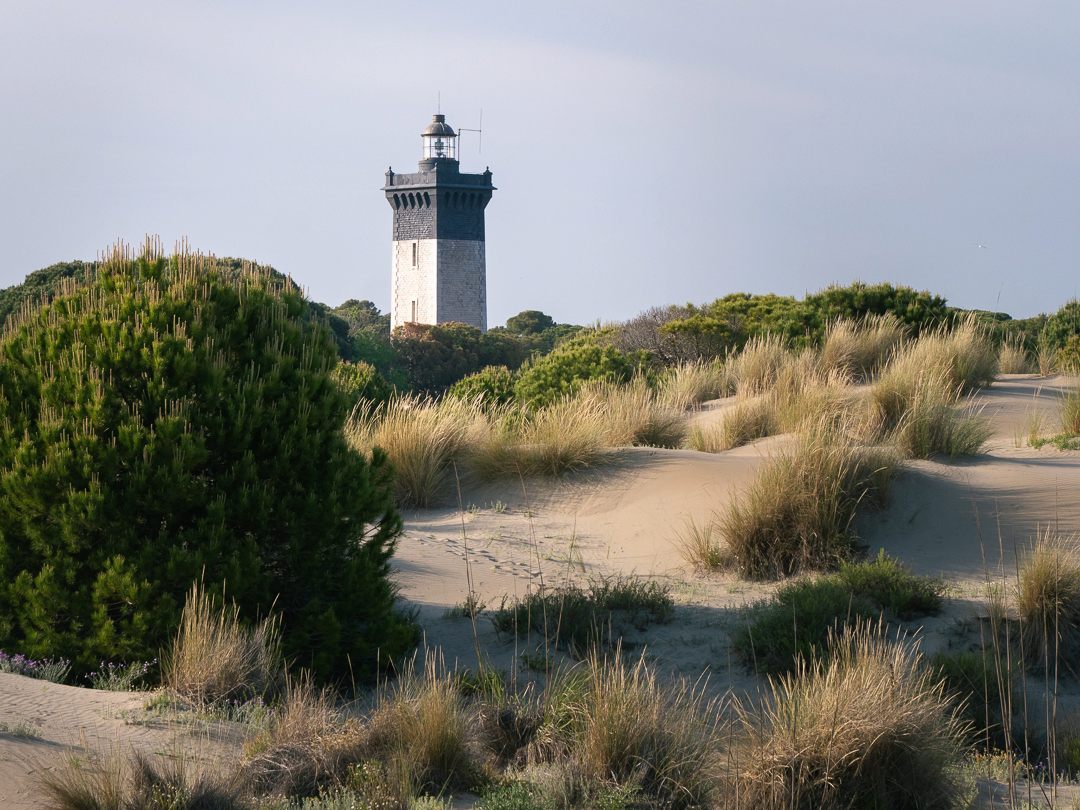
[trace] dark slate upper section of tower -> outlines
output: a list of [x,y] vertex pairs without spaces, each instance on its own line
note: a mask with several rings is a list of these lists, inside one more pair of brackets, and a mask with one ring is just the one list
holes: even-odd
[[481,174],[460,173],[458,160],[445,158],[431,158],[420,161],[418,173],[408,174],[397,174],[390,170],[386,173],[385,195],[394,212],[394,233],[394,241],[434,239],[485,241],[484,211],[495,189],[490,169]]

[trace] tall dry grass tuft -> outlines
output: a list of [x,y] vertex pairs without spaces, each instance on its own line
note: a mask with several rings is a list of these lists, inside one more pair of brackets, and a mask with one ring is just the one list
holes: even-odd
[[593,397],[569,396],[531,413],[524,408],[502,412],[498,422],[467,456],[468,468],[483,479],[539,475],[557,476],[599,465],[612,460],[611,455],[605,452],[610,425],[604,403]]
[[[717,452],[741,446],[776,433],[777,422],[775,417],[773,400],[766,396],[749,397],[740,395],[736,403],[725,410],[719,423],[711,432],[708,452]],[[702,437],[697,443],[704,446],[707,428],[699,427],[695,436]],[[692,444],[692,449],[700,449]]]
[[256,696],[272,697],[279,686],[283,671],[279,629],[276,619],[269,617],[253,627],[244,627],[239,620],[239,610],[236,606],[216,605],[214,599],[196,582],[188,593],[179,629],[171,650],[162,661],[163,684],[175,693],[204,706],[231,699],[243,701]]
[[674,448],[682,445],[688,430],[688,417],[684,410],[678,410],[663,403],[663,397],[650,388],[644,376],[637,375],[627,384],[599,381],[586,383],[576,395],[576,399],[595,402],[601,409],[606,423],[604,445],[611,447],[640,446]]
[[1074,663],[1080,650],[1080,552],[1075,538],[1067,540],[1047,529],[1028,550],[1021,561],[1017,582],[1016,609],[1019,615],[1023,634],[1025,656],[1029,663],[1042,668],[1059,657],[1068,663]]
[[764,393],[770,388],[779,375],[780,371],[789,360],[790,352],[779,335],[767,334],[749,339],[741,351],[730,360],[734,366],[734,372],[738,392],[746,394]]
[[1080,435],[1080,380],[1078,383],[1064,392],[1059,408],[1062,430],[1067,435]]
[[398,762],[409,775],[414,790],[440,792],[447,788],[456,789],[468,788],[479,771],[475,736],[472,732],[473,717],[454,681],[445,670],[438,656],[427,653],[422,670],[418,671],[413,660],[407,667],[389,693],[380,700],[379,706],[371,718],[367,753],[385,762]]
[[899,320],[890,314],[882,315],[872,315],[860,321],[838,318],[828,324],[820,358],[822,370],[856,378],[864,378],[879,371],[884,365],[895,348],[904,338],[906,330]]
[[480,442],[489,429],[487,415],[480,401],[447,397],[438,402],[415,396],[397,398],[375,409],[358,408],[353,418],[346,426],[346,438],[353,448],[369,454],[376,446],[384,450],[395,468],[395,497],[400,506],[426,508],[446,493],[451,463],[468,447]]
[[606,659],[594,651],[582,665],[556,673],[545,690],[543,720],[537,737],[543,742],[533,751],[579,762],[588,779],[638,785],[648,794],[656,797],[666,806],[678,808],[706,806],[715,795],[726,725],[717,703],[706,703],[702,691],[682,681],[671,683],[660,680],[643,658],[629,664],[619,650]]
[[943,325],[911,342],[899,345],[874,387],[873,397],[887,425],[894,426],[909,408],[919,388],[929,384],[940,385],[954,401],[976,389],[989,386],[997,374],[997,355],[985,331],[973,317],[966,317],[950,330]]
[[[282,698],[266,729],[247,742],[239,774],[256,796],[314,796],[325,790],[339,788],[346,783],[350,767],[364,760],[368,752],[366,732],[358,720],[345,717],[337,706],[337,695],[329,688],[316,688],[307,677],[287,680]],[[399,806],[403,810],[407,803],[404,799]]]
[[730,396],[735,393],[736,383],[734,372],[734,363],[727,359],[717,359],[710,362],[702,360],[681,364],[669,370],[660,383],[660,400],[664,405],[679,410],[688,410],[708,400]]
[[708,572],[723,570],[734,567],[736,561],[730,551],[723,543],[714,517],[710,517],[699,524],[691,518],[687,519],[683,529],[677,532],[674,543],[680,555],[684,561],[695,568]]
[[881,505],[887,500],[898,463],[891,451],[863,446],[852,439],[835,419],[825,418],[801,428],[794,447],[764,462],[747,490],[731,500],[726,511],[719,516],[719,526],[744,575],[754,578],[768,578],[830,568],[852,555],[856,541],[850,526],[859,506]]
[[1022,336],[1016,334],[1007,335],[999,349],[998,358],[999,374],[1026,374],[1031,372],[1031,361],[1023,346]]
[[739,808],[769,810],[802,807],[821,809],[859,807],[917,808],[956,808],[965,788],[957,769],[964,752],[964,729],[940,684],[931,678],[915,643],[886,640],[879,626],[864,624],[856,628],[848,627],[830,643],[833,654],[827,662],[802,663],[797,673],[772,682],[774,695],[759,708],[739,706],[746,733],[738,739],[733,781]]
[[[121,752],[114,750],[92,753],[88,758],[73,751],[53,765],[36,769],[36,778],[49,808],[56,810],[132,810],[136,808],[171,810],[202,810],[207,807],[225,810],[241,810],[249,807],[244,787],[239,779],[202,759],[183,753],[170,752],[168,756],[151,758],[143,752]],[[89,750],[84,740],[83,750]]]
[[825,419],[840,420],[852,428],[857,427],[855,417],[861,417],[865,409],[857,407],[859,396],[851,387],[849,378],[834,371],[824,372],[819,368],[816,355],[811,351],[804,351],[794,357],[793,361],[783,367],[770,394],[774,415],[774,422],[778,432],[797,432],[804,424],[812,424]]
[[908,392],[904,411],[897,416],[889,415],[897,420],[891,434],[901,454],[908,458],[926,459],[937,453],[947,454],[953,461],[958,455],[975,455],[993,434],[992,426],[981,414],[981,409],[973,404],[961,406],[955,404],[955,399],[944,375],[923,374],[916,379],[914,389]]

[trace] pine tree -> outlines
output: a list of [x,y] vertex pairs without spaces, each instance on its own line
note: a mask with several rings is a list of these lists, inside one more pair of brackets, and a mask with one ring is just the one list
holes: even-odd
[[247,619],[280,612],[288,656],[326,677],[371,669],[379,647],[384,660],[407,650],[414,631],[397,613],[388,564],[403,523],[392,502],[392,472],[381,452],[367,460],[347,447],[342,430],[349,404],[330,374],[338,360],[330,330],[303,317],[309,306],[296,287],[256,268],[233,269],[200,255],[178,254],[168,259],[150,242],[137,259],[120,244],[110,252],[86,287],[66,281],[50,302],[25,306],[0,338],[0,647],[38,657],[69,657],[86,670],[102,659],[151,659],[175,631],[184,592],[198,579],[235,601]]

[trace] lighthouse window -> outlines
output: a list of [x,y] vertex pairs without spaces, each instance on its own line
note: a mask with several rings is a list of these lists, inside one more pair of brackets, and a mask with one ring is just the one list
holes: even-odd
[[[417,259],[418,245],[415,241],[412,244],[412,265],[415,267],[417,264]],[[413,302],[413,306],[415,307],[415,302]]]
[[415,323],[417,320],[417,301],[412,299],[411,304],[411,322]]

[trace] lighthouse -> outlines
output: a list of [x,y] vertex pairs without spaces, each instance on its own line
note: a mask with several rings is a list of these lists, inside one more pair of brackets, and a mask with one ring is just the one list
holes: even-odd
[[457,134],[438,113],[431,124],[421,133],[423,154],[416,173],[398,174],[388,169],[383,190],[393,212],[391,329],[408,322],[431,324],[455,321],[487,330],[485,233],[484,212],[494,190],[490,169],[478,174],[461,173],[459,164]]

